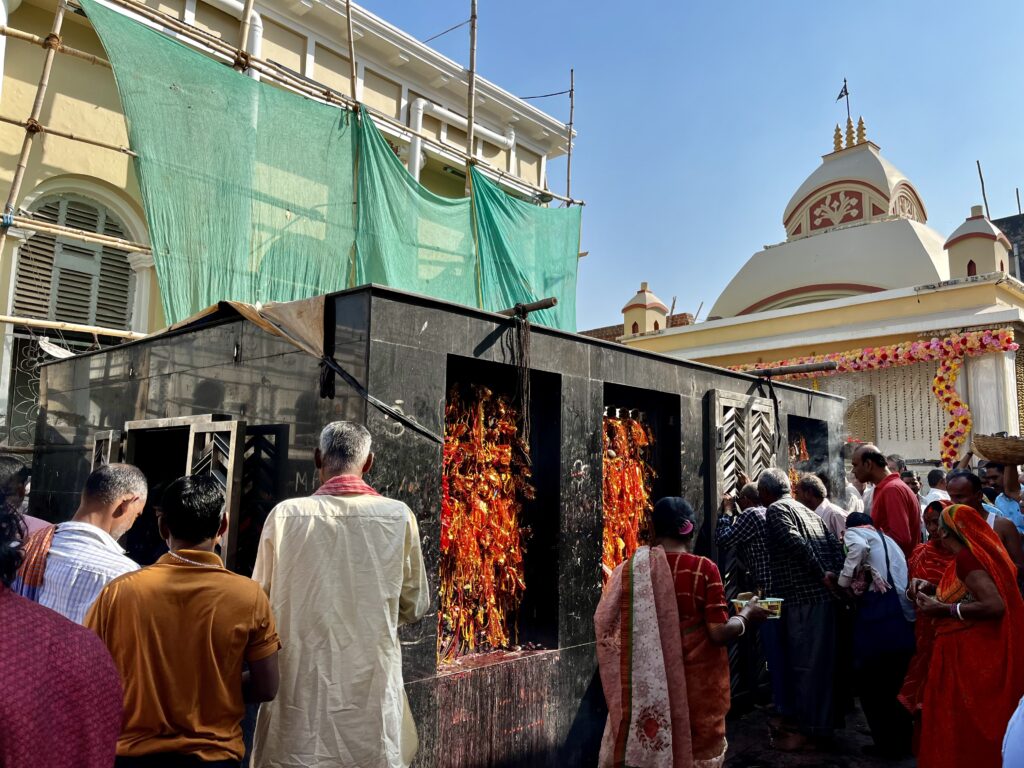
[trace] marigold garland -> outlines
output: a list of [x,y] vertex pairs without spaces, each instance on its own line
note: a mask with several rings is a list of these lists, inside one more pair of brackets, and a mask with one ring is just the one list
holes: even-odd
[[791,380],[822,377],[842,373],[866,371],[925,362],[939,362],[932,386],[933,393],[951,417],[940,439],[940,457],[945,466],[952,467],[958,460],[960,451],[973,425],[969,407],[956,393],[955,385],[965,357],[997,352],[1016,352],[1020,346],[1014,341],[1013,331],[1008,329],[988,329],[981,331],[953,334],[941,339],[934,337],[929,340],[906,341],[900,344],[788,359],[775,362],[731,366],[732,371],[753,371],[761,368],[833,361],[837,363],[837,370],[795,374],[783,378]]
[[650,522],[652,485],[655,473],[649,462],[653,436],[649,427],[638,419],[629,418],[605,417],[603,423],[603,520],[604,524],[602,564],[605,582],[615,568],[635,552]]
[[465,394],[456,386],[451,388],[446,406],[443,458],[439,585],[438,659],[441,664],[469,653],[511,648],[515,641],[517,614],[525,588],[523,565],[524,540],[529,536],[529,528],[520,528],[521,503],[534,497],[528,448],[518,435],[518,412],[509,399],[484,387],[473,387]]

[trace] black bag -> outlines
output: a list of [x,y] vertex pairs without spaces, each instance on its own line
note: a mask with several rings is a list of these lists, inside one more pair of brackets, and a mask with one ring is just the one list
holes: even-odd
[[886,579],[891,589],[883,593],[870,590],[863,595],[858,603],[853,635],[854,663],[856,667],[861,667],[871,660],[883,654],[913,651],[915,645],[914,624],[905,618],[898,592],[892,578],[888,548],[882,533],[878,532],[886,559]]

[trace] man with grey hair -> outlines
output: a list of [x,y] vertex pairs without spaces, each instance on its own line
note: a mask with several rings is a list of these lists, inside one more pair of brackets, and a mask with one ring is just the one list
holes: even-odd
[[255,768],[315,765],[359,766],[363,768],[406,768],[414,757],[418,743],[403,684],[399,626],[419,620],[429,610],[430,600],[415,514],[403,502],[380,496],[363,478],[374,464],[370,432],[357,423],[338,421],[324,427],[314,457],[322,486],[310,497],[291,499],[278,504],[267,518],[261,537],[253,578],[260,583],[269,596],[283,646],[280,656],[280,690],[276,700],[262,705],[257,722],[251,765]]
[[84,623],[85,615],[104,587],[115,578],[138,569],[139,565],[126,556],[117,541],[130,529],[144,509],[148,493],[147,477],[136,467],[128,464],[109,464],[97,468],[87,478],[78,509],[70,521],[37,531],[25,541],[25,558],[12,589],[80,624]]
[[843,564],[842,548],[821,518],[790,495],[790,482],[786,473],[778,469],[767,469],[758,477],[758,493],[766,509],[767,539],[774,597],[784,598],[780,627],[780,653],[785,681],[782,734],[775,742],[776,748],[785,751],[800,750],[809,740],[826,741],[831,737],[835,717],[836,611],[833,594],[836,589],[836,576]]
[[808,473],[801,476],[793,493],[796,500],[816,513],[825,522],[826,528],[841,542],[846,526],[847,511],[832,502],[828,499],[826,486],[819,477],[813,474]]

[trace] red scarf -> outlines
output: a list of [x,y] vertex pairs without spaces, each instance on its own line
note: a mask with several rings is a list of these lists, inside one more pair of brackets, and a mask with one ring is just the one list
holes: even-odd
[[341,475],[330,478],[318,488],[313,495],[330,495],[334,496],[351,495],[362,495],[381,496],[371,486],[364,482],[360,476],[350,475]]

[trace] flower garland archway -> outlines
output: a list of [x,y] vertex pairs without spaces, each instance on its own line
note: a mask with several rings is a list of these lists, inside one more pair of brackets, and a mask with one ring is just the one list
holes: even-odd
[[789,380],[816,378],[842,373],[868,371],[926,362],[939,362],[932,384],[932,392],[951,418],[940,440],[940,457],[945,467],[951,467],[958,461],[960,450],[972,428],[973,423],[969,407],[956,392],[955,385],[963,366],[964,358],[988,353],[1017,351],[1018,347],[1011,329],[989,329],[980,331],[953,334],[944,338],[934,337],[928,340],[907,341],[898,344],[788,359],[774,362],[731,366],[732,370],[750,372],[761,368],[833,361],[837,363],[837,370],[796,374],[782,378]]

